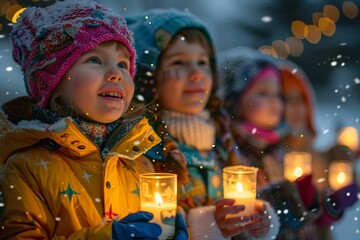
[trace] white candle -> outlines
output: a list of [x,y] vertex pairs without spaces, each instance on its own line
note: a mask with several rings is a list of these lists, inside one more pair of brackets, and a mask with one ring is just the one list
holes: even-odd
[[254,213],[255,211],[255,199],[256,197],[254,193],[249,191],[244,191],[241,183],[237,182],[237,191],[227,192],[224,193],[224,197],[227,198],[233,199],[235,200],[235,204],[244,205],[245,207],[244,211],[239,212],[241,213],[235,214],[231,214],[231,216],[248,216]]
[[176,204],[167,203],[163,203],[161,197],[158,193],[155,193],[157,201],[156,203],[147,202],[143,203],[141,203],[141,210],[153,213],[154,217],[151,221],[160,225],[162,229],[162,232],[158,239],[171,239],[174,237],[175,227],[176,210],[177,206]]

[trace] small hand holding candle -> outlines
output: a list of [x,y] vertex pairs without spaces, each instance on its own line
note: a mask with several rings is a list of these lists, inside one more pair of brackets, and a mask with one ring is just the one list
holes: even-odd
[[173,239],[175,232],[175,220],[177,204],[177,189],[176,174],[164,173],[149,173],[145,174],[140,174],[140,192],[141,210],[144,211],[151,212],[154,216],[153,220],[151,221],[160,225],[162,229],[162,233],[158,239]]

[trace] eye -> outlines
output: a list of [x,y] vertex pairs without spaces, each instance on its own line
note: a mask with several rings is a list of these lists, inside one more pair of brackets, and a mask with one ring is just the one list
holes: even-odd
[[124,69],[128,69],[128,65],[127,62],[121,61],[123,62],[119,62],[117,66],[120,68]]
[[99,58],[95,57],[91,57],[85,62],[95,64],[101,64],[101,62]]
[[200,59],[198,62],[199,65],[202,66],[209,66],[209,62],[208,59]]
[[174,66],[179,65],[183,65],[184,63],[184,61],[183,61],[179,59],[180,60],[176,60],[172,61],[171,65],[176,65]]

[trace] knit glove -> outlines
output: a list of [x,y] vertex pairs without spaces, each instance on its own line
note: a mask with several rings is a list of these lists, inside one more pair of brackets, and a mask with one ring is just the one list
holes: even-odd
[[185,221],[183,217],[180,213],[177,213],[176,215],[175,230],[175,234],[174,239],[177,240],[187,240],[188,238],[188,232],[187,227]]
[[295,184],[297,187],[300,196],[304,205],[307,209],[311,209],[315,207],[319,207],[320,204],[317,200],[317,190],[313,183],[312,182],[312,175],[304,175],[306,176],[302,176],[297,179],[296,178]]
[[340,189],[330,194],[325,193],[323,197],[323,206],[324,210],[320,217],[317,219],[316,224],[320,226],[330,226],[335,222],[340,219],[345,209],[353,205],[358,199],[357,197],[358,193],[358,188],[355,182],[351,184]]
[[357,194],[358,196],[358,188],[356,183],[352,183],[352,184],[346,186],[336,191],[329,196],[330,201],[336,210],[340,211],[344,211],[347,208],[353,205],[358,199]]
[[158,238],[162,231],[161,227],[155,223],[148,223],[153,218],[153,214],[146,212],[141,211],[136,213],[130,214],[121,220],[119,221],[114,221],[112,225],[112,238],[116,240],[142,239],[158,239]]

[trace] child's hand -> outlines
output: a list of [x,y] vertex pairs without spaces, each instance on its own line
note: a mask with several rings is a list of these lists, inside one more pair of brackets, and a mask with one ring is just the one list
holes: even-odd
[[234,205],[236,200],[232,199],[221,199],[216,202],[215,207],[215,218],[218,226],[221,231],[223,236],[226,237],[230,237],[235,236],[239,234],[245,230],[245,227],[241,224],[239,223],[244,223],[249,221],[252,219],[248,216],[240,217],[227,217],[228,214],[235,214],[240,212],[244,210],[246,206],[242,205]]
[[254,237],[259,237],[263,236],[269,231],[271,222],[267,213],[267,209],[265,203],[259,200],[256,200],[255,209],[257,213],[252,215],[251,214],[251,218],[252,222],[251,222],[245,226],[245,229],[251,233]]
[[124,240],[136,238],[137,239],[158,239],[158,238],[162,231],[161,227],[155,223],[148,223],[153,218],[153,214],[146,212],[141,211],[136,213],[130,214],[124,218],[119,221],[114,221],[112,225],[112,235],[113,239],[120,239]]

